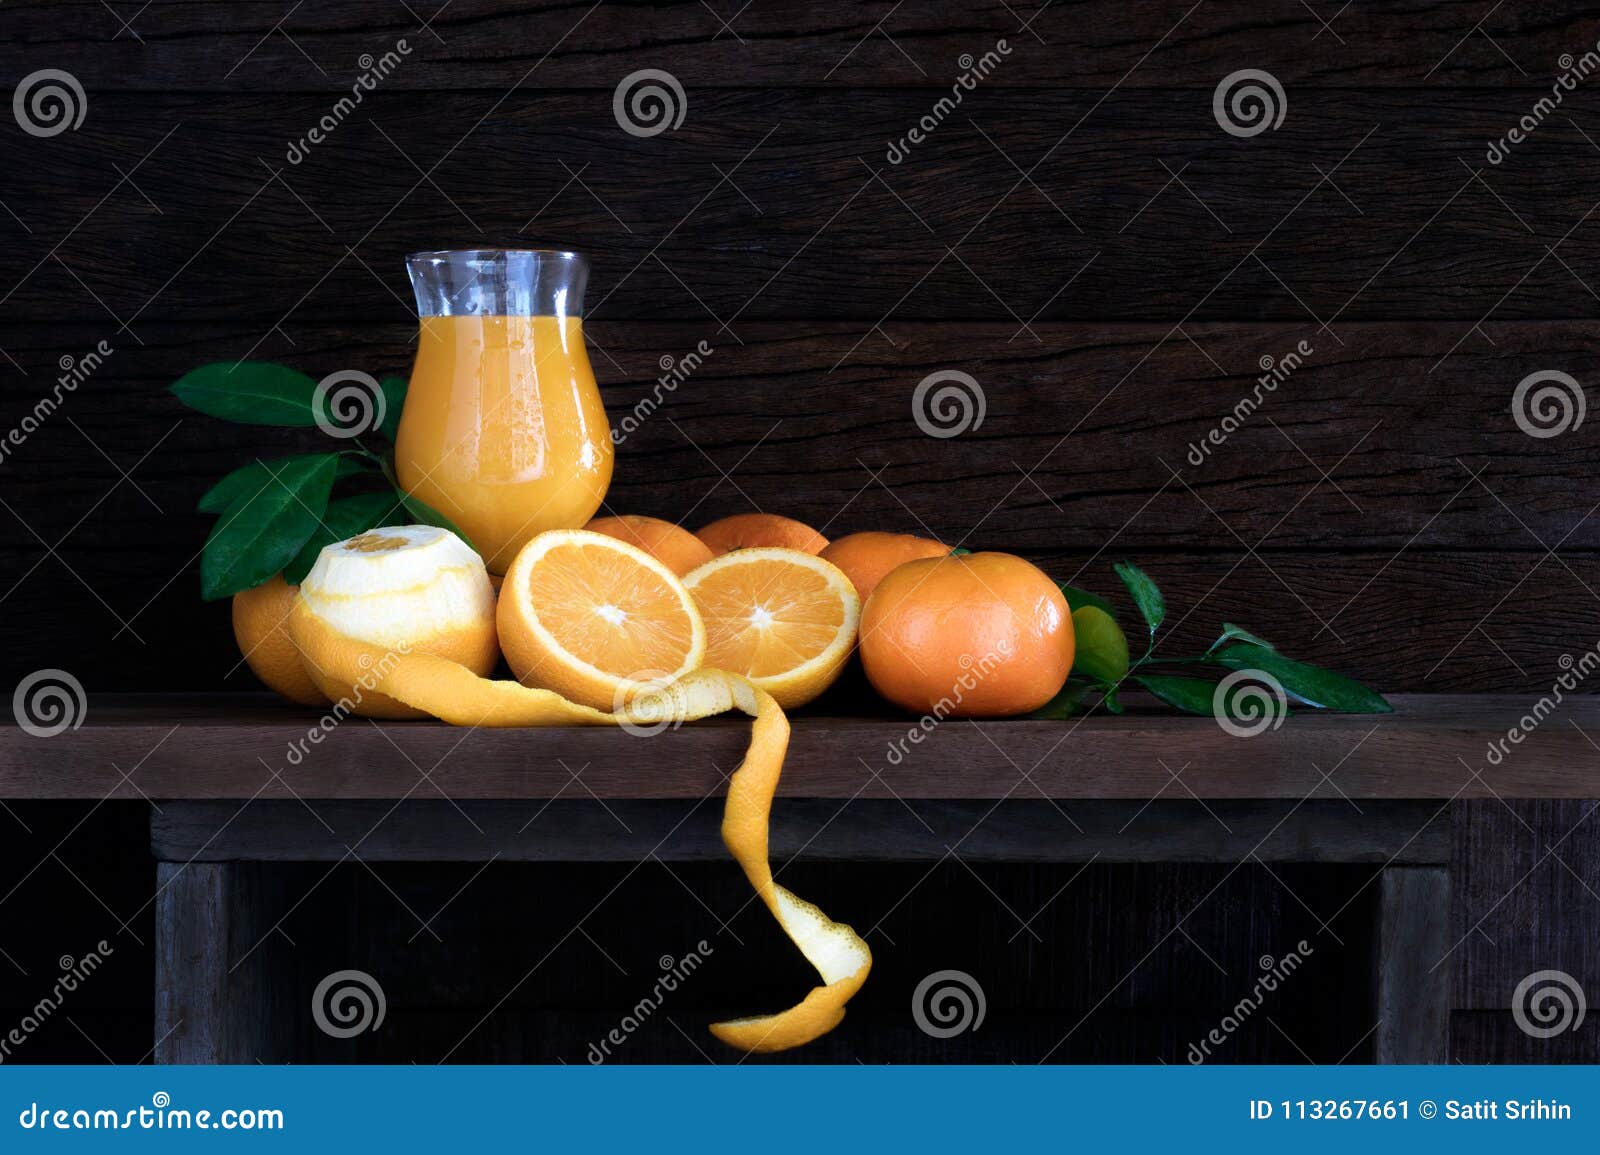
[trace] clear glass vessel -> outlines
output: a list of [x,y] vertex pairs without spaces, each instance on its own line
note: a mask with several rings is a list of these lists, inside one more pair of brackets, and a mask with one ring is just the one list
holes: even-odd
[[613,441],[584,344],[581,316],[589,262],[578,253],[546,250],[467,250],[414,253],[406,258],[419,312],[418,351],[397,435],[396,468],[401,486],[454,521],[469,537],[493,573],[503,573],[522,544],[545,529],[582,527],[600,507],[613,471]]

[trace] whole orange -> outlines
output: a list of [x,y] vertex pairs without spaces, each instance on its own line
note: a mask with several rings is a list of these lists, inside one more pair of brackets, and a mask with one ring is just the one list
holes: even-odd
[[757,512],[729,516],[710,523],[696,532],[696,536],[718,556],[739,548],[788,548],[815,555],[828,545],[828,539],[805,523],[780,515]]
[[879,582],[891,571],[900,565],[910,561],[947,555],[951,548],[936,541],[907,534],[869,531],[850,534],[832,541],[819,555],[839,568],[850,578],[863,602],[869,597]]
[[956,717],[996,717],[1027,713],[1045,704],[1063,687],[1076,652],[1070,609],[1055,582],[1023,558],[998,552],[914,560],[897,567],[878,583],[862,612],[859,647],[865,671],[874,688],[888,700],[912,712]]
[[583,528],[624,541],[641,549],[681,577],[713,558],[713,552],[693,533],[669,521],[642,515],[622,515],[596,518]]

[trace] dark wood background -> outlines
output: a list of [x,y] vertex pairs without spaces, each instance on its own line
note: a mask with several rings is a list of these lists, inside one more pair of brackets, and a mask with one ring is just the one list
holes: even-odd
[[[1600,524],[1592,480],[1597,422],[1536,441],[1512,421],[1511,390],[1535,369],[1591,380],[1600,265],[1600,79],[1583,83],[1500,165],[1484,154],[1600,35],[1600,14],[1572,4],[1103,3],[547,3],[470,0],[104,4],[58,0],[0,7],[0,75],[7,91],[43,67],[70,70],[89,94],[81,128],[42,140],[0,121],[0,427],[15,427],[61,370],[104,339],[116,350],[51,419],[0,462],[6,685],[43,666],[65,666],[91,690],[253,688],[233,646],[226,605],[198,603],[196,499],[211,479],[253,455],[294,450],[301,434],[224,425],[182,410],[162,387],[196,363],[247,357],[280,359],[312,372],[406,370],[414,322],[400,258],[414,248],[560,244],[592,255],[592,360],[616,416],[649,392],[659,361],[709,340],[716,353],[620,450],[610,507],[699,523],[758,504],[840,532],[888,527],[1024,553],[1060,576],[1109,590],[1112,559],[1145,564],[1202,645],[1224,617],[1391,691],[1545,691],[1570,655],[1600,643]],[[1253,961],[1319,928],[1366,876],[1243,870],[1149,960],[1140,958],[1217,881],[1204,870],[1093,866],[1050,903],[1036,944],[1016,927],[1073,878],[1060,869],[946,866],[892,915],[873,986],[815,1059],[1027,1059],[1081,1020],[1060,1058],[1171,1061],[1236,1000]],[[343,870],[305,906],[282,964],[316,976],[377,950],[394,969],[400,1025],[376,1058],[429,1059],[485,1010],[575,905],[613,886],[604,869],[494,868]],[[1600,989],[1600,824],[1583,804],[1472,804],[1456,821],[1473,861],[1457,892],[1455,1051],[1465,1061],[1600,1057],[1596,1027],[1536,1045],[1509,1023],[1510,989],[1528,971],[1556,966]],[[137,1060],[149,1047],[147,910],[116,932],[152,891],[141,809],[17,808],[2,845],[0,1009],[31,1005],[55,958],[116,930],[115,979],[31,1042],[31,1058]],[[652,869],[613,899],[616,933],[567,948],[458,1058],[582,1059],[584,1044],[632,1003],[663,942],[698,936],[703,913],[673,878]],[[1355,902],[1318,965],[1326,998],[1289,1000],[1235,1039],[1225,1060],[1363,1057],[1367,904]],[[716,992],[731,1008],[780,1002],[805,979],[758,919],[718,946]],[[982,975],[994,1016],[981,1035],[934,1045],[908,1021],[909,988],[938,965]],[[909,402],[917,381],[944,367],[972,373],[987,394],[985,423],[952,441],[920,435]],[[682,127],[645,140],[621,131],[611,109],[618,81],[644,67],[671,71],[688,93]],[[1220,131],[1211,91],[1238,68],[1269,70],[1288,93],[1282,127],[1245,140]],[[1305,339],[1315,353],[1205,465],[1184,457],[1275,359]],[[1012,53],[902,164],[884,158],[961,70],[1003,36]],[[376,56],[405,39],[413,51],[302,164],[284,156]],[[914,882],[895,869],[815,867],[802,893],[858,892],[866,923]],[[694,1058],[703,1008],[689,1000],[676,1024],[641,1032],[624,1059]],[[735,874],[699,865],[678,872],[723,918],[743,902]],[[431,913],[467,883],[440,942],[411,940],[406,907]]]

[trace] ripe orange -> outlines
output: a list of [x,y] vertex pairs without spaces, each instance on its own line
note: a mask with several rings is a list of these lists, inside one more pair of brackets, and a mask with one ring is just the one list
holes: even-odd
[[944,556],[950,553],[950,547],[936,541],[911,535],[871,531],[851,534],[831,542],[819,555],[840,568],[850,578],[864,603],[878,583],[892,570],[909,561]]
[[668,567],[678,576],[682,577],[714,556],[710,548],[691,532],[671,522],[652,517],[637,515],[598,517],[583,527],[591,532],[601,533],[636,546]]
[[719,555],[741,548],[785,548],[816,555],[828,545],[828,539],[804,523],[778,515],[758,512],[729,516],[713,522],[696,531],[696,536],[709,547],[713,554]]
[[506,575],[497,607],[498,634],[507,661],[523,685],[553,690],[567,699],[602,710],[618,710],[640,694],[677,679],[703,664],[707,631],[685,586],[668,567],[637,547],[609,536],[579,529],[543,532],[521,548]]
[[263,683],[290,701],[309,706],[327,706],[331,701],[319,688],[306,669],[289,631],[289,619],[300,587],[287,584],[280,573],[263,584],[236,594],[232,600],[232,620],[236,641],[249,667]]
[[794,549],[763,548],[735,550],[694,570],[684,581],[706,625],[706,665],[743,676],[773,697],[785,709],[811,702],[837,679],[852,651],[860,618],[860,601],[845,574],[829,562]]
[[859,646],[866,674],[876,690],[892,702],[914,712],[963,717],[1005,716],[1026,713],[1044,705],[1060,690],[1070,672],[1075,649],[1072,621],[1065,598],[1052,580],[1026,560],[1001,552],[916,560],[897,567],[878,584],[863,611]]

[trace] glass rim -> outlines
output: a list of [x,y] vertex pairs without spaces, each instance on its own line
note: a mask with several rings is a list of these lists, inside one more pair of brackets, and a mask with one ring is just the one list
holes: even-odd
[[474,260],[492,260],[515,256],[523,256],[580,261],[588,261],[583,253],[571,250],[526,248],[473,248],[456,250],[431,250],[408,253],[405,258],[407,262],[417,261],[457,259]]

